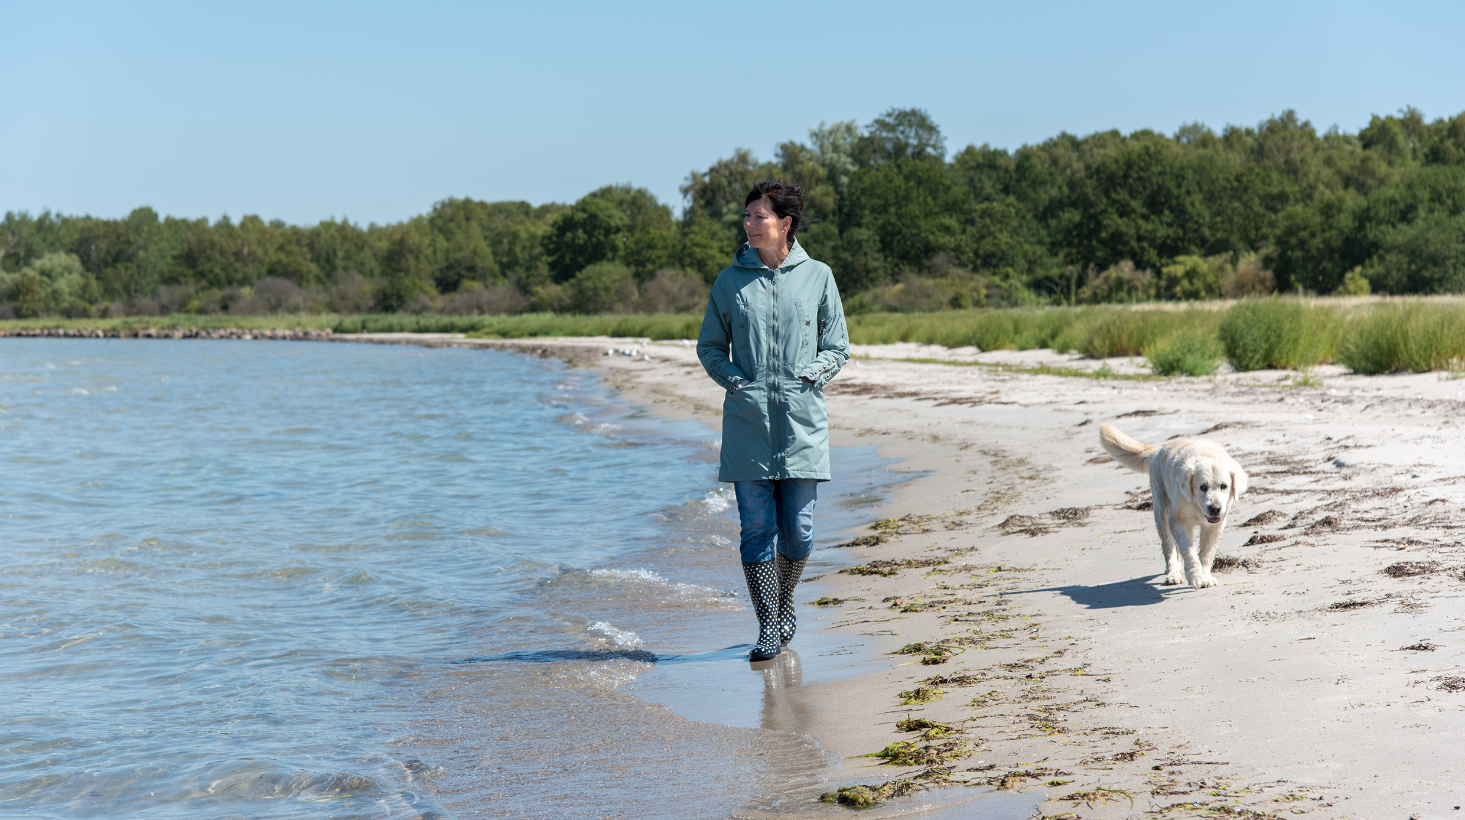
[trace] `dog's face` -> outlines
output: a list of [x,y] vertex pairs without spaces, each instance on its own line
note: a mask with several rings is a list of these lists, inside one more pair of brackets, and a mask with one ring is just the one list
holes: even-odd
[[1247,478],[1240,465],[1228,457],[1202,459],[1191,474],[1190,481],[1191,497],[1209,523],[1218,524],[1224,519],[1239,495],[1245,491]]

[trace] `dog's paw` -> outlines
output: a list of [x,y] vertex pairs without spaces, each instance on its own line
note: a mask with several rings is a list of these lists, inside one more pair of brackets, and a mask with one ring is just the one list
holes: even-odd
[[1186,583],[1186,579],[1180,574],[1173,573],[1165,576],[1163,581],[1163,585],[1181,585]]
[[1217,585],[1214,579],[1208,574],[1205,575],[1194,580],[1191,584],[1194,589],[1199,589],[1216,586]]

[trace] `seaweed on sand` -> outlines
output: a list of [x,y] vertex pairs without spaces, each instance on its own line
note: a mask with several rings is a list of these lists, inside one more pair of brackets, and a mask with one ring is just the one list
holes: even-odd
[[1128,799],[1132,808],[1134,804],[1133,794],[1123,789],[1111,789],[1096,785],[1093,789],[1086,791],[1076,791],[1059,799],[1076,803],[1082,802],[1092,808],[1097,804],[1101,806],[1111,802],[1117,801],[1120,797]]
[[[917,654],[925,656],[919,661],[924,665],[944,664],[952,657],[965,651],[963,647],[952,645],[945,641],[929,643],[913,643],[891,653],[907,655]],[[901,611],[911,611],[906,608]]]
[[902,699],[902,705],[911,705],[927,703],[937,700],[943,697],[945,693],[942,689],[922,685],[914,689],[899,692],[897,696]]
[[969,744],[959,739],[952,739],[940,744],[930,743],[923,745],[913,740],[893,742],[880,751],[860,756],[884,759],[888,765],[929,767],[941,765],[966,755],[969,750]]
[[1392,578],[1401,578],[1427,575],[1438,571],[1443,567],[1438,561],[1406,561],[1393,564],[1381,571]]
[[1012,770],[999,775],[990,776],[980,782],[994,789],[1018,791],[1026,781],[1065,776],[1069,773],[1055,769],[1033,768],[1022,770]]
[[841,574],[862,575],[875,575],[887,577],[897,576],[902,568],[918,568],[940,566],[949,563],[948,559],[940,558],[912,558],[900,560],[876,560],[865,564],[857,565],[839,570]]
[[896,722],[896,730],[903,732],[922,732],[922,739],[931,740],[957,733],[960,730],[946,723],[922,718],[906,718]]
[[950,783],[950,770],[942,768],[931,768],[913,775],[875,785],[861,785],[840,787],[836,792],[828,792],[820,795],[819,801],[847,806],[851,808],[867,808],[879,805],[892,798],[901,797]]
[[1225,555],[1215,556],[1212,566],[1212,571],[1217,572],[1224,572],[1239,569],[1245,569],[1249,570],[1257,568],[1258,563],[1249,558],[1242,558],[1237,556]]
[[1335,602],[1327,607],[1327,611],[1347,611],[1369,607],[1383,602],[1378,600],[1358,599],[1353,599]]

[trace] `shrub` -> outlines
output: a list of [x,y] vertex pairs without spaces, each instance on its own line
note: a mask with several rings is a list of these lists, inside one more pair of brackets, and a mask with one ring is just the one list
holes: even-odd
[[1297,300],[1271,296],[1246,299],[1228,310],[1219,327],[1219,339],[1227,357],[1238,372],[1270,368],[1304,370],[1331,359],[1336,349],[1341,326],[1338,318],[1332,310],[1309,306]]
[[1207,258],[1183,255],[1176,258],[1173,263],[1161,269],[1160,290],[1165,299],[1180,300],[1214,299],[1221,295],[1221,280],[1230,270],[1229,260],[1225,254]]
[[1145,349],[1145,354],[1155,375],[1164,376],[1182,375],[1201,376],[1213,374],[1224,354],[1218,341],[1213,335],[1189,331],[1183,331]]
[[1155,298],[1157,287],[1156,277],[1151,270],[1138,269],[1130,260],[1125,260],[1099,273],[1092,266],[1087,273],[1087,280],[1077,293],[1078,302],[1086,304],[1143,302]]
[[643,312],[663,313],[704,312],[707,304],[709,288],[700,276],[684,273],[680,268],[665,268],[658,271],[641,285],[638,307]]
[[574,312],[579,314],[628,313],[634,309],[637,295],[633,274],[629,268],[617,262],[599,262],[585,267],[570,280],[568,287],[572,295],[571,302]]
[[1346,273],[1340,286],[1334,291],[1334,295],[1345,296],[1364,296],[1370,294],[1371,288],[1367,277],[1363,275],[1361,266],[1357,266]]
[[459,290],[443,298],[441,313],[453,315],[484,314],[490,315],[523,313],[528,308],[530,300],[516,287],[506,284],[501,284],[486,288],[481,283],[469,280]]
[[1242,298],[1270,294],[1276,291],[1276,282],[1274,274],[1262,266],[1260,258],[1257,254],[1253,253],[1244,256],[1238,261],[1234,269],[1222,277],[1220,288],[1222,295],[1228,298]]
[[1437,305],[1414,303],[1377,306],[1350,327],[1339,354],[1340,362],[1356,372],[1368,375],[1399,371],[1420,372],[1449,369],[1452,360],[1465,357],[1465,304]]

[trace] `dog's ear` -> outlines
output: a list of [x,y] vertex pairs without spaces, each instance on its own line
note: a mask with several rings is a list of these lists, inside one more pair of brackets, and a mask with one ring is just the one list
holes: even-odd
[[1189,473],[1187,485],[1185,486],[1186,496],[1183,500],[1187,502],[1195,501],[1196,493],[1197,471],[1193,470]]
[[1238,497],[1246,491],[1248,479],[1246,473],[1241,469],[1239,465],[1233,462],[1231,476],[1231,494],[1233,498]]

